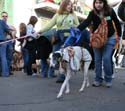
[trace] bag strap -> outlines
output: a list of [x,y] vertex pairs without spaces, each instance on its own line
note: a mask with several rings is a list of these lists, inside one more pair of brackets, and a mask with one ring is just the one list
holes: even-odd
[[61,23],[61,27],[66,17],[68,17],[68,15],[66,15],[63,19]]
[[116,42],[118,42],[119,41],[118,32],[116,28],[116,26],[113,20],[112,19],[112,23],[115,31],[116,37]]
[[96,28],[94,32],[93,31],[93,26],[90,27],[90,33],[93,33],[98,32],[98,31],[101,25],[102,27],[104,25],[104,21],[108,22],[104,19],[106,18],[104,17],[100,19],[102,20],[101,21],[97,28]]

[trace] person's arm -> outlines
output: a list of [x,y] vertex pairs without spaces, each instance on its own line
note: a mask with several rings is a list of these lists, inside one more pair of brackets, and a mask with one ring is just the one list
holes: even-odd
[[14,36],[14,35],[11,30],[11,27],[8,26],[5,21],[2,20],[2,24],[5,32],[11,36],[12,39]]
[[91,11],[88,16],[77,28],[81,30],[82,31],[83,30],[90,25],[93,17],[92,16],[92,11]]
[[45,27],[44,27],[38,32],[41,33],[45,32],[49,30],[55,25],[56,25],[56,21],[58,14],[56,13],[53,17],[49,22],[49,23],[46,24]]
[[9,26],[9,27],[11,34],[10,33],[11,38],[15,38],[16,36],[17,31],[15,27],[13,26]]
[[10,33],[10,29],[8,25],[7,25],[5,21],[1,20],[3,21],[1,22],[5,32],[8,33]]
[[27,35],[31,35],[32,37],[33,31],[33,25],[29,24],[30,25],[27,25],[26,29],[26,33]]

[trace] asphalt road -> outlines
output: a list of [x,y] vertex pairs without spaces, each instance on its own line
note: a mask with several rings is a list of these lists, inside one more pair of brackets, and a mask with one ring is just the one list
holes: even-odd
[[[61,84],[55,82],[57,78],[52,79],[36,77],[31,77],[27,76],[20,71],[21,72],[15,72],[15,74],[9,77],[0,77],[0,111],[125,111],[125,69],[121,69],[123,70],[118,70],[118,71],[115,76],[115,79],[113,79],[113,84],[112,88],[107,88],[103,86],[101,87],[96,88],[91,86],[90,87],[85,89],[84,93],[79,93],[78,91],[82,82],[83,77],[82,73],[73,76],[70,82],[71,86],[71,93],[67,95],[65,94],[60,100],[56,99],[57,94],[61,85]],[[90,82],[92,83],[94,79],[94,73],[93,71],[89,71]]]

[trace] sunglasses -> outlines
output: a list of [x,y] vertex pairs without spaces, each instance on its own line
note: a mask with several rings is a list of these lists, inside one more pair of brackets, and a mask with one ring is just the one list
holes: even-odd
[[1,16],[4,17],[9,17],[7,16]]

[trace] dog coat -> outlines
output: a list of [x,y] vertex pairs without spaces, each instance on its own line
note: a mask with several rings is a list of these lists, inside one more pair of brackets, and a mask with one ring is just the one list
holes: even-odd
[[72,56],[70,56],[68,52],[68,48],[65,48],[63,52],[63,60],[65,60],[70,63],[71,69],[77,71],[80,69],[80,64],[81,60],[85,60],[88,61],[92,60],[92,59],[88,51],[87,50],[77,46],[76,46],[72,48],[74,49],[73,50],[74,52]]

